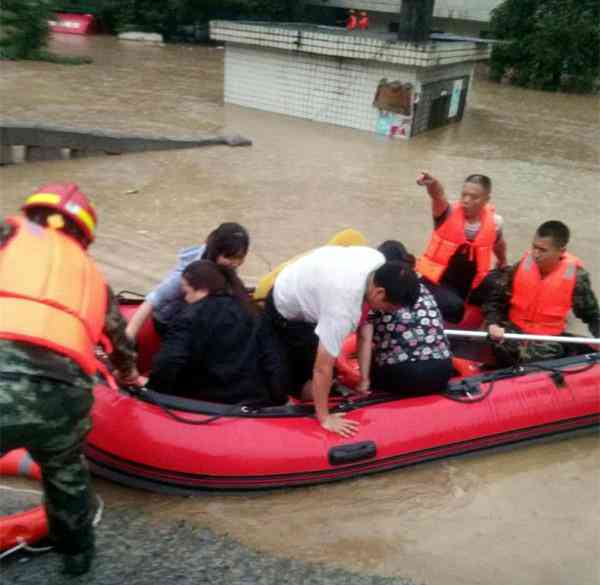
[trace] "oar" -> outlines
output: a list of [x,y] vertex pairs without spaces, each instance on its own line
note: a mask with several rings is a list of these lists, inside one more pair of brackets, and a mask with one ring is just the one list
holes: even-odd
[[[596,344],[600,344],[600,338],[578,337],[545,335],[527,334],[505,333],[502,339],[512,340],[535,341],[547,341],[563,343],[578,344],[586,344],[591,345]],[[452,337],[463,337],[489,339],[488,332],[482,331],[458,330],[449,329],[445,330],[445,335]]]

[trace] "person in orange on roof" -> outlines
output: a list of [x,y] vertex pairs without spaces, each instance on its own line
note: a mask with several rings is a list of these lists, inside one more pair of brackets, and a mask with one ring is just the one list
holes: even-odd
[[363,31],[369,28],[369,18],[367,12],[363,11],[360,13],[360,17],[358,20],[358,28]]
[[349,9],[349,15],[346,21],[346,29],[350,31],[352,31],[356,29],[358,22],[358,20],[355,12],[356,11],[351,9],[350,11]]

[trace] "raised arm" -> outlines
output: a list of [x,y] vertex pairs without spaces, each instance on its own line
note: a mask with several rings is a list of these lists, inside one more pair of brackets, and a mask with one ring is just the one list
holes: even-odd
[[438,179],[437,179],[427,171],[422,171],[418,176],[416,181],[418,185],[426,187],[428,193],[431,199],[432,213],[434,219],[440,217],[446,210],[449,204],[445,194],[444,188]]

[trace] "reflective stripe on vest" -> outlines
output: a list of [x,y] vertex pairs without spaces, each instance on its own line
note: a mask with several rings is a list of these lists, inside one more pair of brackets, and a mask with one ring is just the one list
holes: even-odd
[[571,309],[573,293],[576,282],[576,269],[583,266],[581,260],[565,252],[556,268],[543,279],[531,253],[527,253],[521,261],[513,279],[512,293],[509,314],[509,320],[526,333],[553,335],[561,334],[565,330],[568,313]]
[[491,269],[493,249],[497,236],[494,207],[489,204],[485,205],[480,216],[480,229],[473,241],[466,240],[465,231],[465,222],[464,211],[460,202],[456,202],[451,205],[449,217],[434,231],[424,254],[418,259],[416,267],[417,271],[430,281],[436,284],[440,282],[452,258],[459,248],[468,245],[470,258],[476,262],[476,273],[470,289],[476,288],[482,281]]
[[104,279],[92,260],[74,239],[56,230],[43,228],[19,216],[8,220],[16,229],[16,233],[0,250],[0,338],[21,341],[43,346],[69,357],[75,361],[88,373],[94,373],[96,369],[94,350],[103,330],[107,305],[107,289]]

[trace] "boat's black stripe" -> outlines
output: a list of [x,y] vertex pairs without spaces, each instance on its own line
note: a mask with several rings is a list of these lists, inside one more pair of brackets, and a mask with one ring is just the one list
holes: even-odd
[[[107,476],[125,483],[154,485],[190,491],[212,489],[256,489],[308,484],[346,478],[366,473],[381,471],[409,465],[420,462],[534,438],[568,431],[600,424],[600,413],[593,414],[517,430],[431,448],[419,451],[356,464],[311,472],[285,474],[269,476],[230,476],[224,477],[192,474],[165,470],[133,462],[116,456],[93,445],[86,444],[86,455],[94,465],[94,470],[101,476],[105,470]],[[124,471],[122,467],[127,467],[130,471]]]

